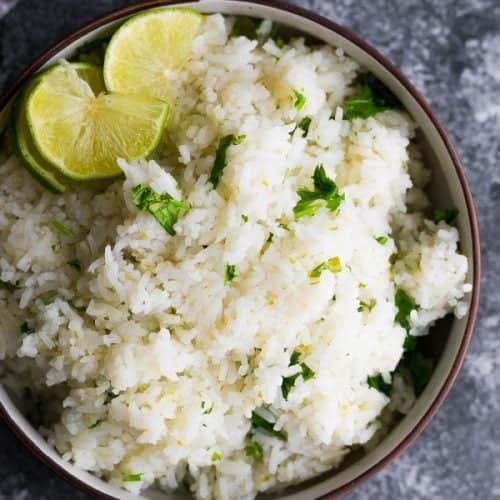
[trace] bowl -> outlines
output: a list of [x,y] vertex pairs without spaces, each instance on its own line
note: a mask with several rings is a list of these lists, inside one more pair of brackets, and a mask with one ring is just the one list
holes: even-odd
[[[70,57],[81,44],[102,37],[128,17],[149,8],[181,4],[204,13],[218,13],[266,18],[340,48],[359,62],[385,84],[401,101],[419,126],[419,138],[426,162],[432,169],[433,179],[428,191],[432,201],[442,206],[456,206],[459,210],[458,227],[461,239],[461,251],[468,257],[469,267],[468,282],[473,284],[468,313],[463,319],[447,318],[438,322],[427,339],[426,349],[436,362],[436,368],[431,380],[410,411],[375,448],[338,468],[304,483],[264,497],[301,500],[320,498],[335,498],[353,489],[388,465],[419,436],[445,399],[459,371],[471,338],[478,307],[480,275],[480,251],[478,227],[471,194],[458,156],[446,132],[427,102],[397,67],[366,42],[350,31],[312,12],[278,0],[201,0],[197,2],[155,0],[139,3],[108,14],[86,25],[50,48],[34,62],[0,100],[0,130],[6,124],[11,103],[22,85],[38,71],[63,57]],[[136,497],[111,485],[63,460],[21,413],[12,397],[0,386],[0,414],[4,421],[30,450],[57,473],[74,485],[100,498],[131,499]],[[170,495],[154,491],[142,493],[145,498],[164,500],[184,498],[182,494]]]

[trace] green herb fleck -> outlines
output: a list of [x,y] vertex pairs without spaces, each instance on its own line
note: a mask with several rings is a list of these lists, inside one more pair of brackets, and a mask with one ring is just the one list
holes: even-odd
[[338,193],[337,184],[327,176],[324,167],[320,164],[315,168],[313,176],[314,187],[314,191],[310,191],[305,189],[301,189],[296,193],[301,197],[299,201],[293,209],[296,219],[306,216],[312,216],[320,209],[325,207],[332,211],[337,210],[341,202],[345,200],[345,196]]
[[305,106],[306,102],[306,97],[295,89],[292,90],[293,93],[294,99],[294,108],[299,111],[300,110]]
[[95,428],[102,423],[102,420],[97,419],[95,423],[89,426],[88,429],[93,429]]
[[333,257],[327,261],[320,264],[314,268],[311,272],[309,276],[313,279],[317,279],[321,276],[322,272],[327,270],[333,273],[337,273],[341,272],[342,268],[341,263],[339,257]]
[[51,223],[52,227],[58,231],[58,232],[64,236],[69,237],[74,237],[75,233],[69,228],[60,222],[56,220],[52,220]]
[[214,405],[213,403],[210,407],[206,407],[206,405],[205,401],[202,401],[201,403],[201,407],[203,411],[203,415],[207,415],[211,413],[214,407]]
[[179,215],[182,210],[188,210],[189,206],[175,199],[167,193],[162,194],[158,194],[148,186],[144,184],[139,184],[132,189],[132,198],[134,203],[139,210],[148,211],[170,235],[175,235],[174,226],[178,219]]
[[373,299],[368,302],[360,301],[359,306],[357,310],[359,312],[367,311],[369,312],[375,307],[376,303],[377,302]]
[[237,266],[228,264],[226,267],[224,282],[224,284],[226,284],[232,281],[236,278],[237,274],[236,273],[236,267]]
[[293,135],[297,129],[303,130],[302,131],[302,137],[306,137],[308,133],[311,122],[312,121],[310,117],[306,116],[300,120],[298,124],[297,124],[292,132],[290,132],[290,135]]
[[267,420],[259,414],[252,410],[251,422],[252,426],[252,430],[256,432],[261,432],[265,434],[279,439],[285,441],[287,440],[287,435],[285,431],[281,430],[275,430],[274,427],[275,424]]
[[458,209],[453,208],[451,209],[436,209],[433,213],[432,220],[437,224],[442,221],[447,222],[445,223],[449,224],[453,223],[457,217],[459,213]]
[[300,361],[300,352],[294,351],[291,356],[289,366],[300,365],[301,371],[291,376],[287,377],[283,377],[281,388],[282,394],[284,399],[287,400],[290,391],[294,386],[299,376],[302,376],[303,380],[307,381],[311,379],[315,376],[315,372],[305,363]]
[[391,396],[392,388],[392,384],[385,381],[381,374],[376,374],[378,375],[368,377],[367,382],[369,387],[375,389],[389,397]]
[[128,474],[125,474],[122,479],[123,479],[124,482],[137,482],[142,480],[142,473],[132,473]]
[[380,236],[375,238],[375,240],[381,245],[385,245],[388,241],[388,237],[386,236]]
[[395,296],[395,304],[398,310],[398,311],[395,317],[395,322],[402,326],[409,333],[411,328],[410,321],[410,315],[412,310],[416,309],[415,303],[411,297],[402,289],[397,289]]
[[244,135],[235,136],[233,133],[222,138],[217,148],[213,168],[208,181],[213,185],[214,189],[217,188],[218,185],[222,176],[223,171],[226,165],[226,156],[228,148],[232,145],[239,145],[245,140],[246,136]]
[[243,221],[243,222],[247,223],[249,219],[247,215],[243,214],[242,213],[241,217]]
[[238,16],[233,27],[231,35],[236,37],[243,36],[251,40],[254,40],[258,38],[257,31],[262,21],[261,20],[245,16]]
[[379,113],[388,110],[402,108],[401,104],[397,98],[379,81],[373,75],[367,74],[363,76],[361,89],[359,93],[346,99],[344,103],[344,120],[351,120],[355,118],[366,119]]
[[221,459],[221,455],[219,453],[215,452],[213,452],[211,458],[211,459],[213,462],[218,461]]
[[104,321],[109,321],[110,319],[111,318],[107,315],[106,314],[103,318]]
[[11,283],[6,281],[0,280],[0,290],[13,290],[17,287],[15,285]]
[[31,327],[30,326],[28,322],[23,322],[20,328],[21,333],[26,334],[30,334],[34,333],[35,330]]
[[79,260],[77,259],[72,259],[68,261],[67,260],[66,264],[71,267],[79,271],[81,271],[81,265]]
[[281,49],[285,46],[285,42],[283,38],[279,35],[274,38],[274,41],[277,48]]
[[432,360],[424,356],[421,352],[414,351],[406,353],[401,363],[407,369],[411,376],[417,396],[420,395],[430,380],[432,376],[434,368],[434,364]]
[[252,442],[252,443],[246,446],[245,449],[245,453],[247,457],[257,460],[263,457],[263,450],[261,445],[257,442]]
[[288,225],[284,223],[279,223],[278,226],[279,227],[287,231],[290,231],[290,229]]

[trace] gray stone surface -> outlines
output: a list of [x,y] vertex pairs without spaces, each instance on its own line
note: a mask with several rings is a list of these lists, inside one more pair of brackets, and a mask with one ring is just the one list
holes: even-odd
[[[483,245],[483,291],[478,325],[465,365],[447,401],[419,440],[400,458],[382,473],[348,496],[349,500],[380,499],[433,499],[488,500],[500,497],[500,296],[497,274],[500,270],[500,238],[497,233],[500,220],[500,30],[500,0],[297,0],[299,4],[306,6],[352,29],[377,47],[399,65],[431,103],[451,135],[462,158],[475,199],[480,221]],[[20,70],[51,43],[98,15],[132,2],[119,0],[0,0],[0,65],[0,91],[4,90]],[[83,499],[87,497],[66,484],[28,454],[7,429],[0,425],[0,499]]]

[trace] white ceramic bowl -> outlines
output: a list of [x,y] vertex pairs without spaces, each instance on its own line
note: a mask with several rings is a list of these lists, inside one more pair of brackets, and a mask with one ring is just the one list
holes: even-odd
[[[469,258],[469,280],[474,286],[468,315],[461,320],[449,319],[436,325],[434,334],[429,336],[429,346],[437,362],[437,367],[430,382],[411,410],[377,447],[349,465],[283,491],[279,494],[265,497],[300,500],[319,498],[335,498],[358,485],[384,467],[400,453],[421,433],[445,398],[460,368],[472,334],[479,299],[480,256],[478,227],[471,196],[460,162],[448,136],[425,100],[397,68],[367,43],[349,31],[322,17],[293,5],[274,0],[259,0],[255,2],[235,0],[201,0],[197,2],[146,1],[145,2],[119,10],[90,23],[49,49],[27,69],[13,87],[0,101],[0,131],[7,121],[10,104],[23,83],[39,70],[63,57],[69,58],[81,44],[104,36],[129,16],[145,9],[159,6],[181,4],[204,13],[219,13],[267,18],[341,48],[379,78],[400,99],[419,126],[419,133],[427,164],[432,167],[433,180],[428,193],[438,207],[453,206],[459,208],[458,226],[461,238],[461,251]],[[44,462],[56,472],[78,487],[101,498],[131,499],[136,497],[114,487],[66,462],[51,448],[18,410],[14,401],[4,389],[0,386],[0,415],[25,444]],[[168,500],[179,499],[182,495],[169,495],[154,491],[144,493],[145,498]]]

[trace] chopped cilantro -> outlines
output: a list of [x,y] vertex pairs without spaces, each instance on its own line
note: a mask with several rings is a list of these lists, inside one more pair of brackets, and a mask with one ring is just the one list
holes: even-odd
[[77,259],[72,259],[68,261],[67,260],[66,264],[71,267],[79,271],[81,271],[81,265],[79,260]]
[[308,133],[311,122],[312,121],[310,117],[306,116],[307,117],[302,118],[291,133],[290,134],[292,136],[297,129],[301,129],[302,131],[302,137],[306,137]]
[[245,447],[245,453],[247,457],[252,458],[256,460],[260,459],[263,455],[263,450],[261,445],[257,442],[253,442],[251,443]]
[[218,461],[221,459],[221,455],[219,453],[215,452],[213,452],[211,458],[211,459],[213,462]]
[[324,167],[320,164],[315,168],[313,176],[314,186],[314,191],[310,191],[305,189],[300,189],[297,193],[300,199],[294,208],[295,219],[298,219],[305,216],[312,216],[320,209],[325,207],[332,211],[336,211],[341,202],[345,200],[345,196],[338,193],[337,184],[327,176]]
[[305,106],[306,102],[306,97],[295,89],[292,90],[293,93],[294,99],[294,108],[299,111],[300,110]]
[[74,237],[75,233],[69,228],[60,222],[56,220],[52,220],[51,223],[52,227],[58,231],[58,232],[64,236],[69,237]]
[[127,474],[123,475],[123,478],[122,478],[124,482],[137,482],[142,480],[142,473],[129,473],[131,474]]
[[410,315],[412,310],[416,309],[415,303],[411,297],[402,289],[397,289],[395,296],[395,304],[398,310],[394,320],[405,329],[409,333],[411,327],[410,322]]
[[274,41],[277,48],[281,49],[285,46],[285,42],[283,38],[279,35],[274,38]]
[[402,107],[399,101],[383,84],[370,74],[365,74],[363,78],[360,92],[357,94],[346,99],[344,103],[344,120],[351,120],[355,118],[366,119],[381,112],[392,109],[399,109]]
[[448,224],[452,224],[460,212],[457,209],[453,208],[451,209],[436,209],[433,213],[432,220],[437,224],[442,221],[446,222]]
[[333,257],[327,261],[320,264],[313,269],[310,274],[310,278],[317,279],[321,276],[322,272],[326,270],[330,271],[332,273],[337,273],[341,272],[342,268],[341,263],[339,257]]
[[404,341],[403,346],[404,353],[405,352],[410,352],[415,350],[417,345],[415,336],[408,334],[407,334]]
[[242,143],[247,136],[243,135],[235,136],[233,133],[222,138],[217,148],[214,162],[210,176],[208,180],[213,186],[215,188],[217,188],[224,169],[226,165],[226,156],[228,148],[232,145],[238,145]]
[[89,426],[88,429],[93,429],[95,428],[102,423],[102,420],[98,419],[95,423]]
[[381,245],[385,245],[388,241],[388,237],[386,236],[380,236],[375,238],[375,240]]
[[300,352],[294,351],[291,356],[289,366],[300,365],[301,371],[293,375],[287,377],[283,377],[281,388],[282,394],[284,399],[287,400],[290,390],[294,387],[295,383],[299,376],[302,376],[303,380],[307,381],[311,379],[315,376],[315,372],[305,363],[300,361]]
[[430,380],[432,376],[434,368],[434,364],[432,360],[425,357],[420,351],[415,351],[411,352],[405,353],[403,360],[401,362],[403,366],[407,369],[411,376],[417,396],[420,395]]
[[251,40],[254,40],[258,38],[257,31],[262,21],[261,20],[245,16],[238,16],[233,26],[231,35],[236,37],[243,36]]
[[6,281],[0,280],[0,290],[12,290],[16,288],[16,285]]
[[34,329],[30,327],[29,323],[25,321],[20,327],[20,331],[25,334],[30,334],[34,333],[35,330]]
[[368,302],[360,301],[359,306],[357,310],[359,312],[367,311],[370,312],[374,307],[376,305],[376,301],[373,299]]
[[369,387],[375,389],[389,397],[391,396],[392,388],[392,384],[386,382],[380,373],[374,376],[368,376],[367,381]]
[[106,314],[103,318],[103,320],[108,321],[110,320],[110,317],[107,315]]
[[228,264],[226,267],[224,282],[225,285],[233,280],[234,280],[237,275],[236,272],[236,267],[237,266]]
[[287,435],[285,431],[281,430],[275,430],[274,427],[275,423],[270,422],[263,417],[254,410],[251,417],[252,430],[256,432],[261,432],[265,434],[279,439],[285,441],[287,440]]
[[178,219],[181,210],[188,210],[189,206],[175,199],[167,193],[159,194],[145,184],[139,184],[132,189],[132,194],[133,202],[139,210],[148,211],[170,235],[175,235],[174,226]]
[[211,413],[214,407],[213,403],[210,407],[206,407],[206,405],[205,401],[202,401],[201,403],[201,407],[203,411],[203,415],[207,415]]
[[245,221],[245,223],[248,222],[249,219],[247,215],[243,214],[242,213],[241,217],[244,223]]
[[278,226],[279,227],[287,231],[290,231],[290,229],[288,225],[284,223],[279,223]]

